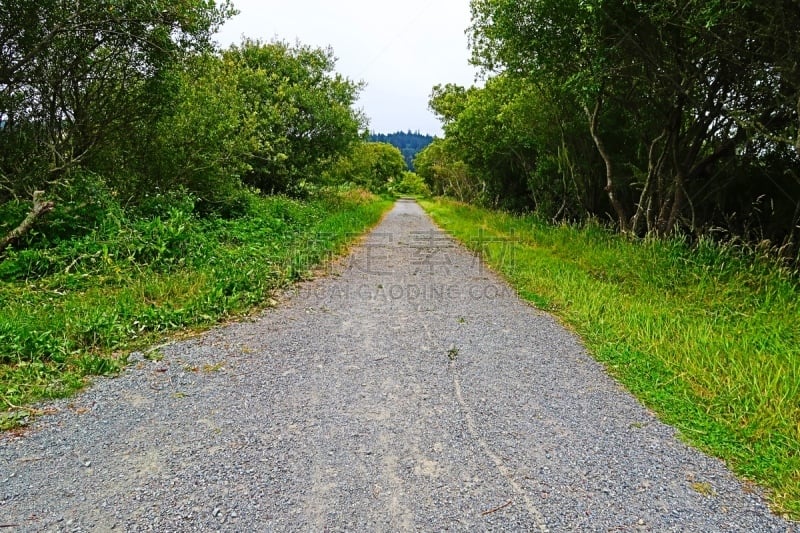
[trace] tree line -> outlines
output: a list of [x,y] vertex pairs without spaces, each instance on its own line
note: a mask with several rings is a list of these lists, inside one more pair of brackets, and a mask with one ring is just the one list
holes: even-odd
[[[0,223],[0,247],[24,247],[31,228],[53,240],[82,232],[106,215],[108,202],[132,208],[157,196],[192,196],[198,215],[236,216],[247,202],[248,195],[280,193],[301,196],[328,180],[359,181],[331,171],[367,142],[367,118],[353,106],[363,85],[337,74],[332,49],[246,39],[222,51],[212,40],[216,31],[235,11],[231,3],[202,0],[84,0],[75,3],[58,0],[0,0]],[[392,176],[399,179],[405,167],[398,151],[401,166]]]
[[429,105],[443,123],[444,134],[418,156],[414,164],[435,192],[516,210],[535,210],[555,220],[579,221],[594,218],[608,221],[622,231],[634,235],[705,235],[770,243],[792,258],[797,256],[800,231],[800,41],[795,36],[800,23],[800,6],[794,1],[754,2],[747,0],[692,2],[621,0],[471,0],[472,23],[468,31],[473,63],[482,69],[486,83],[482,88],[441,85],[434,88]]

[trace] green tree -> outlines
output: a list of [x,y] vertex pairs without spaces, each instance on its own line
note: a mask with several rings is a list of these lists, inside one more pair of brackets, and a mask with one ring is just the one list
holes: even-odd
[[369,140],[372,142],[382,142],[391,144],[399,149],[402,153],[410,170],[413,170],[413,159],[417,154],[435,139],[431,136],[409,131],[405,132],[399,131],[394,133],[384,134],[371,134]]
[[[800,41],[789,36],[800,20],[796,3],[788,0],[766,4],[747,1],[693,3],[583,0],[566,2],[551,0],[472,0],[471,41],[474,62],[488,71],[525,79],[552,97],[562,122],[573,123],[576,107],[584,113],[584,131],[592,140],[603,167],[602,187],[607,197],[607,212],[624,232],[666,234],[681,226],[694,231],[722,222],[734,230],[731,198],[747,192],[746,220],[764,229],[773,221],[784,227],[773,234],[791,240],[800,214],[797,170],[798,107],[800,88],[796,58],[800,53]],[[755,205],[763,195],[776,207],[769,218]]]
[[447,195],[464,202],[477,201],[482,195],[485,185],[457,155],[458,150],[450,138],[436,139],[415,157],[414,164],[417,173],[426,183],[434,195]]
[[386,143],[360,142],[352,147],[351,151],[336,162],[327,173],[327,182],[332,183],[352,183],[366,188],[374,192],[386,192],[391,183],[401,181],[407,168],[403,155],[398,148]]
[[258,143],[249,160],[250,170],[243,175],[244,182],[266,192],[296,192],[304,182],[314,182],[332,161],[348,151],[352,144],[357,141],[366,119],[352,107],[362,86],[334,72],[335,60],[331,49],[320,49],[303,46],[292,47],[283,42],[262,43],[258,41],[247,40],[223,53],[225,61],[233,63],[238,71],[237,83],[245,99],[246,112],[255,117]]
[[430,189],[420,175],[410,171],[404,171],[400,180],[392,183],[389,188],[392,193],[405,195],[426,196],[430,196],[431,192]]
[[473,88],[466,90],[461,87],[450,85],[434,88],[430,102],[431,109],[442,118],[446,134],[452,142],[451,147],[456,148],[459,159],[469,165],[484,184],[485,200],[492,204],[518,208],[530,207],[532,201],[527,186],[527,180],[537,161],[537,150],[530,141],[529,131],[516,129],[516,117],[506,109],[512,100],[506,92],[515,90],[508,85],[509,78],[498,77],[487,82],[487,86],[482,89]]
[[40,216],[53,209],[53,202],[44,202],[42,190],[69,196],[69,182],[90,176],[92,184],[98,183],[91,169],[118,139],[124,138],[132,126],[157,118],[171,96],[162,83],[163,74],[182,62],[186,55],[211,48],[210,37],[222,21],[233,12],[226,1],[220,5],[208,0],[189,0],[177,3],[166,0],[137,1],[90,0],[79,2],[16,0],[0,2],[0,137],[0,203],[30,195],[34,198],[33,209],[20,226],[10,233],[14,240],[23,237]]
[[220,5],[204,0],[191,0],[177,3],[166,0],[134,1],[91,0],[74,3],[51,0],[6,0],[0,3],[0,40],[2,44],[0,58],[0,181],[5,197],[28,194],[35,188],[44,188],[63,177],[71,168],[88,160],[118,132],[124,132],[130,122],[152,114],[158,103],[153,99],[163,93],[155,89],[160,73],[180,61],[189,52],[210,47],[211,34],[232,11],[227,3]]
[[[138,183],[138,191],[157,191],[164,192],[181,188],[191,193],[199,200],[200,211],[233,214],[242,198],[242,178],[251,170],[250,161],[252,154],[258,150],[258,116],[248,112],[244,96],[237,82],[238,65],[215,54],[208,53],[192,57],[172,73],[176,89],[172,103],[162,116],[155,121],[142,126],[146,135],[139,146],[131,146],[130,151],[138,153],[139,181],[129,180],[129,184]],[[127,191],[129,196],[135,196],[137,191]]]
[[442,145],[452,152],[452,158],[467,165],[481,183],[482,202],[514,209],[537,209],[541,214],[556,218],[580,218],[587,206],[596,202],[597,191],[594,187],[591,167],[583,161],[593,162],[593,153],[574,141],[569,133],[575,127],[565,119],[552,97],[527,79],[502,74],[487,80],[485,87],[466,89],[451,85],[434,87],[430,103],[431,109],[441,118],[448,143]]

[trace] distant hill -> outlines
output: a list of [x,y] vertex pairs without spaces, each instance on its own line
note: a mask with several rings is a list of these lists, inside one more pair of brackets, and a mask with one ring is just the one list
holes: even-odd
[[426,147],[434,140],[433,136],[421,134],[418,132],[398,132],[386,134],[372,134],[369,139],[373,142],[381,142],[388,143],[396,147],[401,151],[409,169],[413,171],[413,160],[417,153]]

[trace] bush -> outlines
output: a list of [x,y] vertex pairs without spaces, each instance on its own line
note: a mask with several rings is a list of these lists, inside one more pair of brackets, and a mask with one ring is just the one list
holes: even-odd
[[196,197],[184,189],[177,189],[175,190],[146,196],[135,206],[131,210],[131,214],[132,218],[151,219],[162,216],[173,210],[177,210],[187,213],[191,213],[195,210]]
[[[93,173],[85,171],[76,171],[47,194],[54,202],[55,208],[34,226],[30,232],[12,245],[16,249],[39,248],[50,247],[63,241],[85,236],[100,226],[110,213],[120,214],[122,209],[117,199],[101,177]],[[31,210],[31,201],[26,199],[15,199],[0,205],[0,236],[5,235],[19,225]]]
[[0,235],[5,235],[18,226],[20,222],[24,219],[31,207],[29,202],[14,199],[0,205]]
[[402,175],[400,182],[393,182],[389,185],[392,193],[399,194],[429,197],[431,194],[430,189],[421,176],[413,172],[405,171]]
[[[92,202],[95,207],[103,206],[104,210],[93,213],[92,223],[95,227],[84,234],[70,239],[46,239],[39,237],[40,244],[51,241],[49,248],[42,245],[19,250],[11,250],[0,264],[0,279],[10,281],[42,277],[60,272],[100,273],[118,271],[123,263],[158,271],[168,270],[179,264],[194,263],[203,258],[206,248],[202,242],[203,234],[194,228],[201,223],[193,213],[193,200],[191,196],[174,193],[150,197],[147,202],[126,212],[115,203]],[[68,205],[76,214],[87,207],[82,204]],[[48,220],[45,231],[52,231]]]

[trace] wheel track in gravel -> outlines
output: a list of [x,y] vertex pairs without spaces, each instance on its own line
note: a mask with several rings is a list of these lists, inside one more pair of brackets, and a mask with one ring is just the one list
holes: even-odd
[[506,284],[432,224],[416,203],[401,200],[383,222],[326,276],[300,285],[277,306],[254,318],[163,347],[164,359],[155,363],[139,358],[116,379],[101,379],[78,397],[50,404],[59,413],[40,418],[23,437],[0,436],[0,522],[24,531],[523,531],[792,531],[793,525],[771,514],[757,493],[739,481],[719,462],[679,442],[675,430],[661,423],[615,383],[556,320],[521,301]]
[[453,371],[453,384],[455,395],[461,407],[466,425],[472,438],[492,461],[500,474],[506,479],[506,481],[523,500],[528,511],[534,519],[538,530],[544,533],[549,531],[546,525],[546,522],[540,511],[537,509],[528,493],[515,481],[513,473],[510,469],[506,467],[501,458],[494,453],[485,439],[480,436],[476,428],[472,411],[463,397],[460,381],[457,372]]

